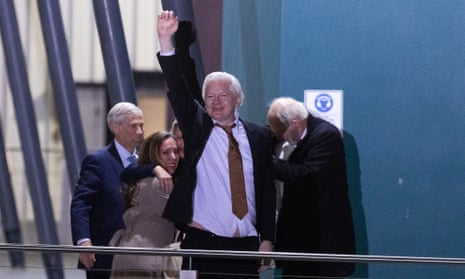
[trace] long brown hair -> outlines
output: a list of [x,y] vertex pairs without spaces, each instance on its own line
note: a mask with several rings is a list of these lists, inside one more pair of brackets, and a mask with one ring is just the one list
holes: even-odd
[[[145,138],[140,147],[139,152],[138,165],[149,164],[161,162],[161,156],[160,152],[161,146],[166,139],[175,137],[172,134],[166,131],[158,131]],[[138,193],[139,187],[136,180],[132,182],[128,183],[128,186],[125,192],[125,201],[128,208],[135,205],[135,200],[132,198]]]

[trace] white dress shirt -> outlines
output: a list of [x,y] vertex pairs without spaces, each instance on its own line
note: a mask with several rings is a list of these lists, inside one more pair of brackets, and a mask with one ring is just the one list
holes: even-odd
[[202,154],[197,165],[197,179],[194,195],[193,212],[193,221],[215,234],[226,237],[234,237],[237,230],[239,231],[240,237],[251,236],[257,236],[257,232],[255,228],[256,219],[254,182],[253,171],[253,161],[250,146],[244,126],[240,121],[236,121],[236,127],[233,128],[233,135],[238,143],[242,158],[247,199],[248,211],[246,215],[240,220],[232,211],[231,192],[230,187],[228,161],[228,137],[225,131],[220,127],[215,126],[212,131]]

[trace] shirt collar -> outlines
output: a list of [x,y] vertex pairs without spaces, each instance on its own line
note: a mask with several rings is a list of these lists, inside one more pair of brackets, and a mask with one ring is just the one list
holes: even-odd
[[[235,110],[234,115],[234,120],[230,125],[236,124],[235,125],[233,129],[235,128],[239,128],[240,124],[239,113],[237,110]],[[212,120],[214,124],[215,126],[215,124],[219,124],[219,122],[213,119]]]
[[128,152],[116,139],[114,140],[115,146],[120,157],[121,158],[124,160],[125,160],[130,156],[133,154],[137,156],[137,151],[135,148],[132,153]]
[[306,127],[302,134],[300,138],[301,141],[306,135],[307,133],[307,128]]

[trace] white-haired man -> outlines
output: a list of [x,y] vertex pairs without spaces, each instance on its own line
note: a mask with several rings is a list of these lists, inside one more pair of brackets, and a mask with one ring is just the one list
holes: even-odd
[[[272,100],[267,116],[269,126],[280,142],[296,146],[286,161],[275,157],[273,169],[276,179],[283,182],[283,196],[277,222],[276,251],[283,252],[324,253],[351,254],[355,252],[354,235],[351,207],[348,196],[348,187],[346,175],[346,165],[344,147],[340,131],[334,126],[325,120],[315,117],[308,112],[304,104],[292,98],[283,97]],[[349,275],[354,271],[353,263],[277,261],[277,266],[283,269],[283,278],[294,278],[294,276],[310,276],[314,278],[326,277],[337,278]]]
[[[144,125],[143,114],[140,108],[131,103],[121,102],[114,105],[107,114],[107,123],[109,128],[114,135],[114,140],[108,145],[86,156],[83,160],[79,179],[72,197],[71,207],[71,221],[73,244],[84,246],[106,246],[116,231],[124,227],[122,216],[126,208],[121,188],[120,176],[124,168],[137,160],[137,148],[143,140],[144,134]],[[109,278],[112,264],[112,254],[98,255],[91,253],[80,253],[78,267],[85,268],[88,279],[99,278]]]

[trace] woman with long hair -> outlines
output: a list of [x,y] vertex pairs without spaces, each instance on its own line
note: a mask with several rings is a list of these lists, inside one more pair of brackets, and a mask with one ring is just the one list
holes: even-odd
[[[126,228],[115,233],[110,244],[111,246],[130,247],[164,247],[174,241],[176,230],[173,223],[163,218],[162,214],[170,193],[162,187],[157,177],[147,177],[135,182],[129,184],[125,192],[125,197],[128,208],[125,212],[123,217]],[[170,133],[165,131],[161,131],[153,134],[146,138],[141,146],[139,154],[138,164],[148,164],[156,162],[161,166],[169,173],[173,175],[179,163],[179,152],[175,137]],[[162,278],[163,264],[163,256],[124,255],[120,254],[114,256],[112,270],[112,274],[111,278],[115,279],[128,278]]]

